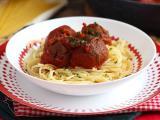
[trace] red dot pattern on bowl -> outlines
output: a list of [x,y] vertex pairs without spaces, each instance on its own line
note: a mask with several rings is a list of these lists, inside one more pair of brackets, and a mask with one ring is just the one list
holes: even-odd
[[[142,57],[140,53],[139,51],[138,53],[138,51],[133,45],[129,44],[128,46],[131,52],[133,53],[134,57],[133,64],[133,68],[132,73],[138,72],[142,67],[142,60],[143,62]],[[25,57],[34,46],[36,47],[41,43],[37,41],[36,41],[34,42],[33,42],[27,46],[27,47],[23,49],[19,57],[19,64],[21,69],[25,72],[26,71],[24,65],[25,67],[24,57],[25,59]],[[117,40],[120,38],[112,36],[112,38],[111,36],[112,40]]]
[[[135,47],[130,44],[128,46],[130,50],[131,51],[135,54],[133,55],[136,56],[137,62],[137,68],[136,72],[137,72],[141,69],[142,65],[142,56],[141,55]],[[133,67],[134,67],[134,66],[133,65]]]

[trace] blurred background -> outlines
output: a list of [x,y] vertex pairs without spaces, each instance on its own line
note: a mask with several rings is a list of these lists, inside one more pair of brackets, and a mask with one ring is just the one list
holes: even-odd
[[88,2],[93,11],[99,16],[106,17],[119,20],[133,25],[138,27],[146,32],[151,33],[158,34],[160,30],[160,0],[100,0],[102,1],[96,0],[89,0]]
[[[122,21],[128,23],[137,27],[149,34],[160,47],[159,39],[160,33],[160,0],[0,0],[0,43],[2,43],[8,39],[12,34],[28,25],[45,20],[50,19],[59,18],[57,17],[78,16],[96,16],[100,17],[109,18]],[[160,52],[160,48],[158,48],[159,50]]]
[[57,18],[57,17],[76,16],[95,16],[109,18],[119,20],[133,25],[136,26],[141,29],[150,34],[158,35],[160,30],[160,0],[0,0],[0,37],[1,41],[12,34],[18,30],[29,24],[30,24],[48,19]]

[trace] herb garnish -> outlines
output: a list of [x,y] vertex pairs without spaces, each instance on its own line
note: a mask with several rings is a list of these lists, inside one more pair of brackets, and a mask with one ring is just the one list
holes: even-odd
[[94,25],[98,25],[97,22],[94,22]]
[[98,37],[100,34],[100,33],[96,31],[92,28],[88,28],[87,33],[89,35],[94,37]]
[[81,45],[85,45],[88,41],[84,38],[79,38],[69,37],[69,42],[73,47],[77,47]]

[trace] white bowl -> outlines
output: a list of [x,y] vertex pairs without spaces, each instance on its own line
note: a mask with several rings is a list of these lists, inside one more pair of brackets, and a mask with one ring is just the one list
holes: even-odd
[[[9,61],[13,66],[18,71],[25,77],[29,80],[38,85],[44,88],[55,92],[64,94],[69,95],[93,95],[102,93],[106,92],[108,88],[113,88],[124,83],[129,80],[133,79],[134,77],[138,75],[146,69],[153,60],[156,54],[156,49],[154,44],[152,40],[147,34],[135,27],[125,23],[118,21],[104,18],[90,17],[68,17],[64,18],[60,18],[46,21],[35,24],[25,28],[22,30],[17,32],[9,41],[6,48],[6,55]],[[21,67],[20,63],[20,59],[24,50],[29,42],[32,40],[41,40],[41,38],[45,38],[51,30],[58,27],[62,25],[68,25],[77,31],[81,30],[82,26],[84,22],[88,24],[91,23],[96,22],[101,25],[109,31],[110,35],[113,35],[129,42],[133,46],[135,46],[131,49],[135,52],[137,58],[135,60],[136,65],[135,72],[132,74],[124,78],[109,82],[98,83],[94,84],[86,85],[64,84],[59,83],[55,83],[37,78],[26,73],[25,73]],[[31,89],[33,88],[28,88]]]

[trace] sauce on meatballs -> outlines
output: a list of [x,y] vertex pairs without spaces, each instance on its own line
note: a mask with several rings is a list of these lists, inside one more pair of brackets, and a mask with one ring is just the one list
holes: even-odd
[[61,26],[51,31],[47,37],[45,43],[43,53],[41,57],[41,63],[46,64],[51,64],[57,67],[58,68],[65,67],[69,67],[73,68],[78,67],[82,67],[88,69],[90,69],[94,67],[96,68],[100,68],[103,63],[107,60],[108,56],[108,50],[106,46],[106,44],[111,44],[111,39],[107,30],[106,30],[101,26],[96,23],[95,23],[87,25],[85,24],[84,23],[81,32],[77,32],[73,30],[73,29],[66,25]]

